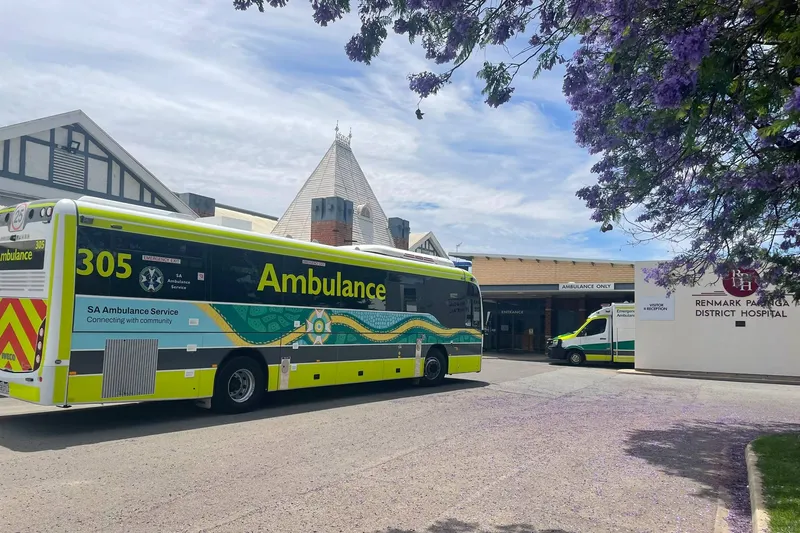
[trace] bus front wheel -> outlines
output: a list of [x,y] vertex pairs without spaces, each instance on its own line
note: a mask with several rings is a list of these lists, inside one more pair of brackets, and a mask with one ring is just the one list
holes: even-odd
[[254,359],[244,356],[238,356],[229,360],[216,372],[212,404],[212,409],[219,412],[230,413],[238,413],[250,411],[260,403],[266,388],[264,372]]

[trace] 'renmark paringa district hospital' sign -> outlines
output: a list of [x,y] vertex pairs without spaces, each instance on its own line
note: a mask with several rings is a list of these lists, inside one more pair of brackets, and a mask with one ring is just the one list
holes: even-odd
[[714,290],[693,294],[695,313],[695,317],[708,318],[788,318],[787,309],[796,305],[791,304],[785,299],[774,303],[772,310],[759,304],[756,294],[759,284],[757,272],[747,269],[732,270],[722,281],[723,290]]

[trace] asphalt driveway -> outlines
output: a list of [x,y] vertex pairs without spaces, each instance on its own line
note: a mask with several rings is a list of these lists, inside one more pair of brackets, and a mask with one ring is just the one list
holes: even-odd
[[282,394],[258,412],[240,416],[217,416],[185,404],[148,404],[53,411],[24,407],[11,400],[0,400],[0,531],[141,532],[193,531],[358,532],[503,532],[507,533],[580,532],[710,532],[730,514],[734,531],[745,525],[748,510],[743,496],[741,450],[760,431],[800,430],[800,386],[751,384],[626,375],[607,368],[571,368],[524,361],[486,358],[483,372],[433,390],[392,384]]

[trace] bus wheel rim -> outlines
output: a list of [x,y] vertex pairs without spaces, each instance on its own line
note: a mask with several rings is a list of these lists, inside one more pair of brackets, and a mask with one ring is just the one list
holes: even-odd
[[425,364],[425,377],[430,380],[435,380],[439,375],[441,370],[441,366],[437,358],[433,357],[427,360]]
[[228,392],[229,396],[234,402],[239,403],[245,402],[252,397],[255,390],[255,376],[249,369],[239,369],[232,374],[228,382]]

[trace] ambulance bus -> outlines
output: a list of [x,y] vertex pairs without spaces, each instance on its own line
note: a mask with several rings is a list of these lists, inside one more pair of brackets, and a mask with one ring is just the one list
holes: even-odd
[[41,405],[60,406],[158,400],[194,399],[204,406],[227,413],[253,410],[266,392],[387,380],[410,379],[424,385],[439,385],[446,374],[480,372],[482,360],[482,305],[480,287],[472,275],[444,260],[387,247],[333,247],[256,233],[161,210],[90,197],[28,202],[0,209],[0,395]]

